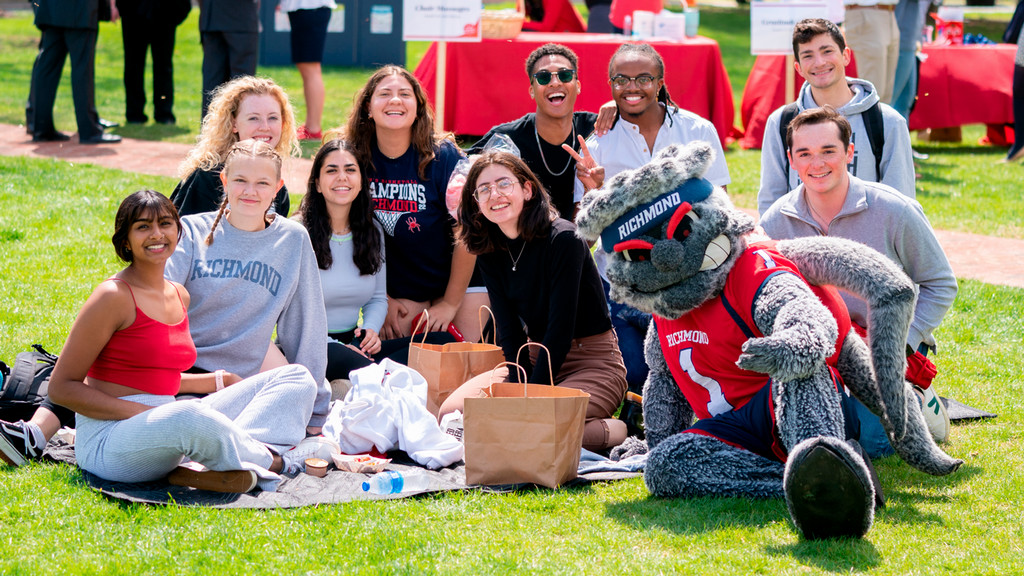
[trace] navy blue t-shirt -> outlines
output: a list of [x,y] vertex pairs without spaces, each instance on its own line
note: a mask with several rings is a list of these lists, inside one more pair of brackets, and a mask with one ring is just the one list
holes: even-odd
[[445,196],[447,184],[461,153],[453,143],[445,141],[440,144],[433,161],[427,169],[427,179],[421,180],[418,173],[419,155],[412,145],[403,155],[396,159],[387,158],[374,147],[372,156],[373,168],[368,172],[369,190],[374,203],[374,211],[385,232],[385,255],[387,262],[387,291],[389,296],[421,302],[434,300],[444,295],[450,276],[454,241],[452,220],[446,209]]

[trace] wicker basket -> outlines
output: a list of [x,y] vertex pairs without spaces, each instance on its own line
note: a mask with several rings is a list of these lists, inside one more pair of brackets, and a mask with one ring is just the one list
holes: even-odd
[[510,39],[514,38],[521,32],[524,19],[524,15],[516,10],[483,10],[481,15],[482,25],[482,34],[483,38],[492,39]]

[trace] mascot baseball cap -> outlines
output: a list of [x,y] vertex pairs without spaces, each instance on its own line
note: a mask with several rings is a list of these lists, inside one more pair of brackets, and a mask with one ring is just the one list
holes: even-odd
[[638,205],[618,218],[601,233],[601,243],[603,251],[611,253],[615,245],[628,239],[635,238],[656,227],[672,216],[676,208],[685,202],[693,204],[709,197],[714,187],[708,180],[701,178],[690,178],[674,189],[646,203]]

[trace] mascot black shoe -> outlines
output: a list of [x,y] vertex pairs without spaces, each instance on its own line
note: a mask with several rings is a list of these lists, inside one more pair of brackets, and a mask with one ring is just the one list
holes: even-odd
[[868,465],[850,445],[832,438],[820,437],[803,441],[792,450],[787,461],[783,483],[787,506],[797,530],[808,540],[841,537],[862,537],[870,528],[874,514],[876,499],[874,486],[868,470]]
[[[786,497],[794,525],[806,538],[861,537],[869,530],[877,503],[883,502],[872,468],[855,445],[859,428],[850,393],[880,418],[898,456],[916,469],[936,476],[952,473],[963,462],[946,455],[933,441],[913,391],[904,380],[906,361],[904,349],[915,300],[914,283],[885,256],[860,244],[836,238],[808,238],[775,242],[756,228],[752,218],[734,207],[725,192],[702,178],[713,157],[710,145],[698,142],[685,147],[669,146],[638,170],[622,172],[583,198],[577,218],[577,233],[608,254],[607,274],[612,299],[653,315],[645,343],[645,356],[650,372],[643,391],[643,417],[646,439],[632,437],[612,451],[613,458],[649,452],[644,478],[652,494],[663,497]],[[855,334],[837,287],[865,299],[869,312],[868,341]]]

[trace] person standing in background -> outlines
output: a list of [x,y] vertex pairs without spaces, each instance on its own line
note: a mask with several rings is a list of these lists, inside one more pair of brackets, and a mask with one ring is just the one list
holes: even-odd
[[895,77],[900,47],[900,31],[894,14],[897,0],[844,0],[845,12],[844,29],[846,42],[856,55],[859,78],[869,81],[875,88],[881,101],[888,104],[893,101]]
[[1024,29],[1018,34],[1012,87],[1014,120],[1015,140],[1013,145],[1010,149],[1005,160],[1009,162],[1021,160],[1024,156]]
[[35,24],[42,34],[37,57],[32,72],[29,105],[33,138],[33,142],[68,141],[71,137],[56,130],[53,117],[53,110],[65,60],[71,54],[71,82],[80,144],[118,143],[122,137],[105,133],[95,106],[95,52],[98,33],[98,23],[101,19],[115,21],[119,16],[113,0],[36,0],[35,5]]
[[200,36],[203,49],[203,62],[202,66],[203,86],[202,117],[206,116],[213,92],[218,86],[231,79],[246,75],[255,75],[259,43],[259,0],[200,0]]
[[281,0],[278,8],[288,14],[291,30],[290,36],[292,61],[299,71],[303,81],[304,97],[306,108],[306,121],[296,129],[299,140],[322,140],[322,118],[325,99],[325,91],[321,68],[328,25],[333,11],[337,4],[332,0]]
[[176,119],[173,113],[174,90],[173,71],[173,58],[176,28],[185,20],[191,9],[191,0],[115,0],[122,19],[122,36],[124,51],[124,69],[123,76],[126,100],[125,117],[128,124],[144,124],[149,120],[145,113],[146,97],[144,78],[147,50],[151,52],[152,59],[153,105],[154,120],[161,124],[175,124]]
[[909,115],[917,95],[918,78],[917,49],[926,17],[931,4],[931,0],[899,0],[895,12],[900,34],[898,62],[895,72],[894,90],[892,103],[892,107],[904,117],[909,123]]

